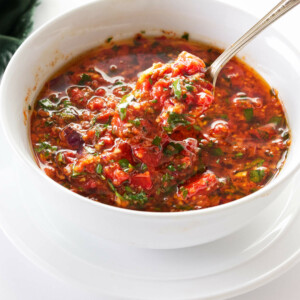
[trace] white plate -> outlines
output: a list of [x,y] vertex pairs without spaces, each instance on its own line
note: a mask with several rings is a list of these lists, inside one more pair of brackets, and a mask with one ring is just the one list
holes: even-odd
[[22,168],[17,163],[0,137],[1,156],[0,161],[1,168],[0,173],[1,186],[0,215],[1,225],[7,236],[26,257],[59,278],[78,284],[84,285],[86,289],[92,289],[95,294],[105,294],[120,298],[137,299],[221,299],[243,293],[264,284],[285,271],[298,261],[300,245],[300,218],[295,218],[298,214],[298,198],[300,190],[293,180],[277,200],[244,229],[224,239],[208,244],[190,248],[174,250],[147,250],[116,245],[87,234],[77,228],[76,232],[66,223],[63,231],[57,229],[51,224],[38,205],[31,207],[22,193],[22,184],[26,184],[26,179],[22,178]]

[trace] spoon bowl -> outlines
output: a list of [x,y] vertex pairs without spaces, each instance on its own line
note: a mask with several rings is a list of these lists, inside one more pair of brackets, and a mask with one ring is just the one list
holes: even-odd
[[294,7],[300,3],[300,0],[282,0],[268,13],[261,19],[250,29],[233,44],[226,49],[211,65],[207,70],[207,76],[209,80],[213,83],[213,87],[215,87],[218,75],[222,69],[230,59],[238,53],[246,45],[262,31],[279,18]]

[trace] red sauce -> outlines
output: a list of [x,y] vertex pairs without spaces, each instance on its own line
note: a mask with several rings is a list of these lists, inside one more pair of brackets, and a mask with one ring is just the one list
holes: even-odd
[[38,163],[48,176],[72,191],[106,204],[132,209],[150,211],[179,211],[203,208],[227,203],[245,196],[263,187],[282,167],[290,144],[289,131],[282,106],[275,91],[251,68],[236,58],[227,64],[220,74],[214,98],[212,94],[212,86],[205,78],[205,68],[220,54],[220,50],[206,45],[181,39],[169,38],[146,38],[138,34],[132,41],[125,41],[102,46],[76,59],[46,83],[36,102],[31,119],[31,139]]

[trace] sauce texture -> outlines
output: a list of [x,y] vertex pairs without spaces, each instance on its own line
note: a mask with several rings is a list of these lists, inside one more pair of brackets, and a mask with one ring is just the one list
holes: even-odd
[[115,43],[109,38],[107,43],[77,58],[46,83],[35,103],[31,118],[31,140],[37,162],[49,177],[76,193],[106,204],[136,210],[167,212],[200,209],[231,202],[258,190],[267,184],[280,170],[285,160],[290,142],[290,135],[283,109],[276,92],[251,68],[236,58],[232,59],[220,73],[214,95],[212,86],[205,78],[205,68],[212,63],[221,52],[219,49],[200,43],[188,41],[188,33],[180,39],[163,37],[147,38],[140,34],[133,39]]

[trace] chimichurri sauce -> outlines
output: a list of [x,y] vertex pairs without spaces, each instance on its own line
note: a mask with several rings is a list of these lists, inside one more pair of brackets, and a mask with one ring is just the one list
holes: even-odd
[[132,40],[118,42],[108,39],[107,43],[75,59],[46,83],[36,101],[31,118],[31,140],[38,164],[48,176],[70,190],[99,202],[129,209],[167,212],[200,209],[230,202],[254,192],[266,185],[280,170],[285,160],[290,142],[289,130],[281,103],[276,92],[251,68],[236,58],[230,61],[220,73],[214,96],[212,86],[205,78],[205,67],[212,63],[220,53],[219,49],[200,43],[188,41],[188,34],[180,38],[147,38],[139,34]]

